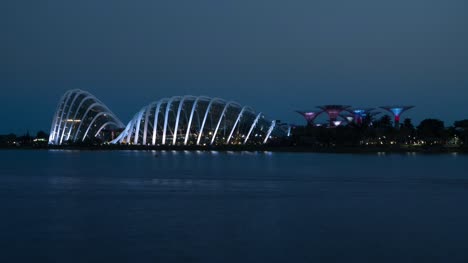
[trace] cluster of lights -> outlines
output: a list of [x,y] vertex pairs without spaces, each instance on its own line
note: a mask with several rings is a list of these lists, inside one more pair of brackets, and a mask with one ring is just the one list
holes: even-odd
[[[352,109],[350,106],[342,105],[325,105],[317,107],[321,110],[313,111],[296,111],[304,117],[309,125],[315,125],[314,121],[320,114],[325,112],[328,116],[329,120],[329,127],[336,127],[342,125],[342,120],[339,124],[337,118],[339,117],[343,119],[349,123],[354,122],[358,124],[362,123],[364,118],[375,115],[374,108],[356,108]],[[384,106],[380,108],[385,110],[389,112],[393,115],[394,119],[395,127],[397,128],[399,127],[400,117],[402,113],[414,107],[412,106]],[[339,115],[343,112],[347,112],[348,114]]]
[[255,143],[252,138],[266,143],[268,139],[274,138],[275,133],[287,135],[290,128],[276,121],[268,123],[262,113],[256,113],[248,106],[242,106],[235,102],[222,100],[218,98],[187,96],[178,96],[162,99],[149,104],[136,113],[127,126],[119,136],[110,143],[152,145],[189,145],[237,144],[241,136],[243,140],[242,144]]

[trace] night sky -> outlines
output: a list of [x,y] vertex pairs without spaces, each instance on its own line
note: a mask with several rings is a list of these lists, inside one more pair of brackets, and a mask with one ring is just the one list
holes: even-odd
[[143,106],[162,97],[186,94],[216,96],[248,105],[272,118],[294,123],[303,123],[301,117],[292,111],[299,109],[309,109],[322,104],[347,104],[357,106],[377,106],[389,104],[407,104],[417,106],[404,117],[412,117],[416,123],[426,117],[442,118],[450,126],[454,120],[468,118],[468,5],[465,0],[319,0],[288,1],[272,0],[242,0],[230,1],[212,0],[162,1],[82,0],[78,1],[58,0],[47,1],[29,0],[17,0],[0,2],[0,116],[1,120],[0,133],[48,130],[59,98],[67,89],[78,88],[86,90],[97,96],[126,123]]

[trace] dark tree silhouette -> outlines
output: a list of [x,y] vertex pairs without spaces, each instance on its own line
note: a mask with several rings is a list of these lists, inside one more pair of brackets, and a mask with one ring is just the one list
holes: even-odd
[[431,144],[440,144],[444,143],[446,133],[445,130],[444,122],[440,120],[436,119],[425,119],[418,125],[417,129],[417,133],[420,138],[426,141]]
[[383,116],[375,122],[375,126],[378,128],[385,129],[389,129],[393,127],[391,118],[387,115],[385,115]]
[[454,127],[456,128],[465,129],[463,130],[468,130],[468,119],[464,119],[466,120],[455,121],[454,123]]
[[49,136],[47,133],[41,130],[42,131],[38,131],[36,137],[36,139],[47,139]]
[[17,135],[13,134],[9,134],[5,135],[0,135],[0,145],[4,146],[8,146],[13,144],[13,143],[17,141]]
[[458,136],[459,136],[465,147],[468,147],[468,119],[464,119],[466,120],[455,121],[453,126],[454,126],[455,129],[454,134]]
[[407,118],[406,118],[401,125],[400,129],[397,136],[398,139],[397,140],[399,143],[410,144],[414,141],[415,129],[413,124],[412,123],[411,119]]
[[414,130],[414,125],[413,125],[411,120],[410,118],[406,118],[405,120],[404,118],[404,121],[402,125],[402,128],[412,131]]
[[17,138],[17,141],[22,145],[31,145],[33,141],[33,137],[30,134],[28,130],[25,134]]

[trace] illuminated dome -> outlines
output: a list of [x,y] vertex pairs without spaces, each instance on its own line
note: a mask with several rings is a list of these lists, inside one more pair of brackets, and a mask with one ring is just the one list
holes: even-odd
[[125,129],[112,143],[120,144],[151,145],[212,145],[235,144],[259,144],[266,143],[270,138],[286,136],[285,132],[277,126],[276,121],[267,121],[262,113],[256,113],[252,108],[218,98],[187,96],[176,96],[171,98],[165,98],[154,102],[144,107],[136,113]]
[[124,125],[103,103],[90,93],[77,89],[67,91],[62,97],[57,107],[52,123],[49,140],[49,144],[60,145],[67,142],[82,142],[86,140],[93,140],[97,139],[101,141],[108,141],[115,136],[115,132],[123,129]]

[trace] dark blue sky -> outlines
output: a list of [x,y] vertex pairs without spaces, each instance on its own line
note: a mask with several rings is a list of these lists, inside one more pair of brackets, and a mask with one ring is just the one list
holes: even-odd
[[152,101],[167,96],[187,94],[217,96],[250,105],[272,118],[299,124],[303,120],[292,111],[298,109],[309,109],[322,104],[348,104],[358,106],[376,106],[390,104],[410,104],[418,106],[406,115],[418,121],[427,116],[442,118],[450,125],[454,120],[468,117],[468,5],[465,0],[394,0],[390,1],[368,0],[322,0],[318,1],[242,0],[230,1],[212,0],[162,1],[82,0],[78,1],[58,0],[46,1],[26,0],[0,2],[0,114],[1,122],[0,133],[42,129],[48,130],[58,99],[67,89],[80,88],[95,94],[126,123],[139,108]]

